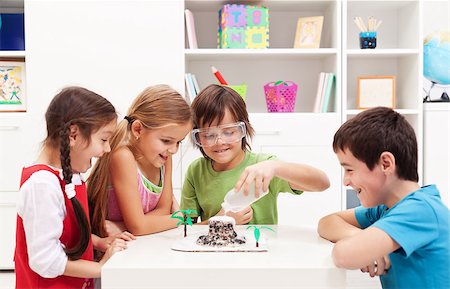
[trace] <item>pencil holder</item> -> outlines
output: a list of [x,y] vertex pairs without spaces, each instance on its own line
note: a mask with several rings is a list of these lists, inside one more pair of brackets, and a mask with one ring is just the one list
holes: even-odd
[[226,85],[236,91],[243,99],[245,102],[246,98],[247,86],[246,84],[243,84],[239,85]]
[[359,33],[360,47],[362,49],[372,49],[376,48],[377,36],[377,32],[371,31],[373,32],[361,32]]
[[294,112],[297,90],[297,86],[294,82],[290,81],[279,81],[267,83],[264,87],[267,108],[268,112]]

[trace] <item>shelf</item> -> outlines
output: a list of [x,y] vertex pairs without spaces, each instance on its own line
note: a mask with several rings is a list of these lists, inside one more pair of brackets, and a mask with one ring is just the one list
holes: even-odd
[[25,51],[1,51],[0,49],[0,58],[25,58]]
[[364,59],[368,58],[370,59],[387,58],[400,58],[410,56],[416,56],[420,53],[419,49],[379,49],[347,49],[347,57],[350,59]]
[[330,5],[334,5],[336,1],[334,0],[318,0],[314,1],[296,0],[279,0],[275,1],[271,0],[255,1],[245,1],[239,0],[233,1],[227,0],[229,1],[220,0],[216,1],[194,0],[185,0],[185,7],[188,9],[195,10],[201,12],[217,11],[221,8],[226,4],[234,4],[257,5],[261,5],[269,7],[271,11],[282,12],[289,12],[293,10],[298,11],[313,10],[320,11],[328,9]]
[[10,13],[23,12],[24,6],[24,0],[2,0],[1,2],[0,13]]
[[389,10],[393,11],[405,9],[412,5],[416,5],[418,1],[416,0],[402,0],[398,1],[398,0],[394,1],[390,0],[391,1],[375,1],[347,0],[348,10],[349,12],[356,11],[360,12],[361,11],[368,11],[372,12],[385,11],[389,11]]
[[[419,110],[415,109],[396,109],[394,110],[403,115],[415,115],[419,114]],[[355,109],[351,109],[353,110],[348,110],[346,111],[347,115],[356,115],[365,110]]]
[[377,30],[377,46],[376,50],[383,49],[420,49],[422,45],[422,40],[419,36],[421,29],[420,12],[420,1],[416,0],[410,1],[395,0],[391,1],[344,1],[343,8],[343,22],[346,48],[354,49],[359,48],[359,30],[353,21],[354,17],[361,17],[367,25],[367,19],[371,16],[379,20],[383,21],[381,25]]
[[326,57],[338,55],[337,49],[331,48],[309,49],[285,49],[279,48],[281,49],[185,49],[186,61],[201,60],[213,60],[218,59],[225,60],[256,59],[254,58],[261,59],[262,56],[266,59],[310,59],[314,60],[328,58]]
[[[298,19],[299,17],[320,16],[324,16],[324,21],[322,30],[321,47],[326,48],[333,48],[337,49],[340,45],[340,33],[338,27],[340,27],[340,1],[335,1],[326,0],[324,1],[185,1],[185,8],[190,10],[193,14],[198,45],[199,48],[217,48],[218,12],[225,4],[237,4],[260,5],[266,6],[269,10],[269,48],[281,48],[288,49],[293,47]],[[188,47],[186,40],[186,47]]]

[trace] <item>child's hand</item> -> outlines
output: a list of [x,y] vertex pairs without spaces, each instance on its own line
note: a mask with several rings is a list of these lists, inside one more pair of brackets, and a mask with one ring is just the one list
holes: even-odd
[[104,265],[105,264],[107,260],[109,260],[114,253],[125,250],[127,248],[127,244],[125,240],[121,239],[116,239],[114,240],[113,240],[109,247],[106,251],[101,260],[99,261],[100,265]]
[[225,214],[227,216],[233,217],[235,220],[237,225],[247,224],[248,223],[252,220],[253,216],[253,209],[249,206],[240,211],[235,213],[230,211]]
[[97,244],[96,249],[105,252],[113,245],[116,240],[129,241],[137,239],[134,235],[126,231],[125,231],[115,235],[103,238],[100,238],[99,242]]
[[238,192],[242,189],[245,196],[249,194],[252,183],[255,182],[255,197],[259,197],[262,192],[268,191],[270,182],[275,175],[276,160],[266,160],[253,165],[249,166],[244,170],[235,186],[235,191]]
[[383,256],[383,257],[376,260],[371,264],[363,268],[361,268],[361,271],[365,273],[369,273],[370,277],[378,276],[386,274],[390,267],[391,267],[391,263],[389,257],[387,256]]
[[105,229],[108,236],[114,236],[121,233],[126,230],[125,224],[122,222],[115,222],[107,220],[105,220]]

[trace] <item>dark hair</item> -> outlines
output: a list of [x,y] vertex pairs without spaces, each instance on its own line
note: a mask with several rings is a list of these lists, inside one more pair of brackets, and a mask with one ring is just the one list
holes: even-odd
[[357,115],[343,124],[334,135],[333,146],[334,151],[349,149],[356,158],[365,163],[371,171],[378,162],[381,153],[387,151],[394,155],[396,162],[396,173],[400,179],[408,180],[418,182],[417,161],[418,163],[418,150],[416,136],[414,130],[404,117],[390,108],[382,107],[376,107],[362,112]]
[[[54,97],[49,106],[45,115],[47,126],[47,136],[44,142],[44,146],[59,148],[64,181],[67,184],[71,183],[73,173],[71,166],[69,139],[71,126],[76,124],[82,137],[86,140],[89,146],[91,139],[91,134],[96,132],[102,127],[117,118],[116,110],[111,103],[100,95],[81,87],[68,87],[63,89]],[[65,252],[71,260],[76,260],[81,257],[89,244],[91,232],[89,222],[86,214],[76,197],[71,200],[80,231],[80,238],[75,246],[71,248],[65,248]]]
[[[248,113],[246,107],[246,105],[243,99],[236,91],[229,87],[215,84],[211,84],[202,90],[195,98],[192,104],[192,108],[194,115],[194,128],[202,128],[206,126],[209,126],[215,121],[221,122],[224,117],[227,109],[236,121],[241,121],[245,123],[247,135],[242,141],[242,150],[251,149],[249,142],[247,141],[247,137],[252,138],[254,134],[254,130],[249,121]],[[203,149],[200,146],[199,148],[205,158],[209,159],[209,157],[205,154]]]

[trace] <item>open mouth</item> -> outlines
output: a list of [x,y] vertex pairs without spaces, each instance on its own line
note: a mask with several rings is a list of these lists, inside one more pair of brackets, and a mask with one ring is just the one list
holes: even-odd
[[222,148],[224,149],[220,149],[213,151],[216,153],[221,153],[225,152],[229,150],[229,148]]
[[168,157],[166,156],[164,156],[160,154],[158,155],[165,161],[167,161]]

